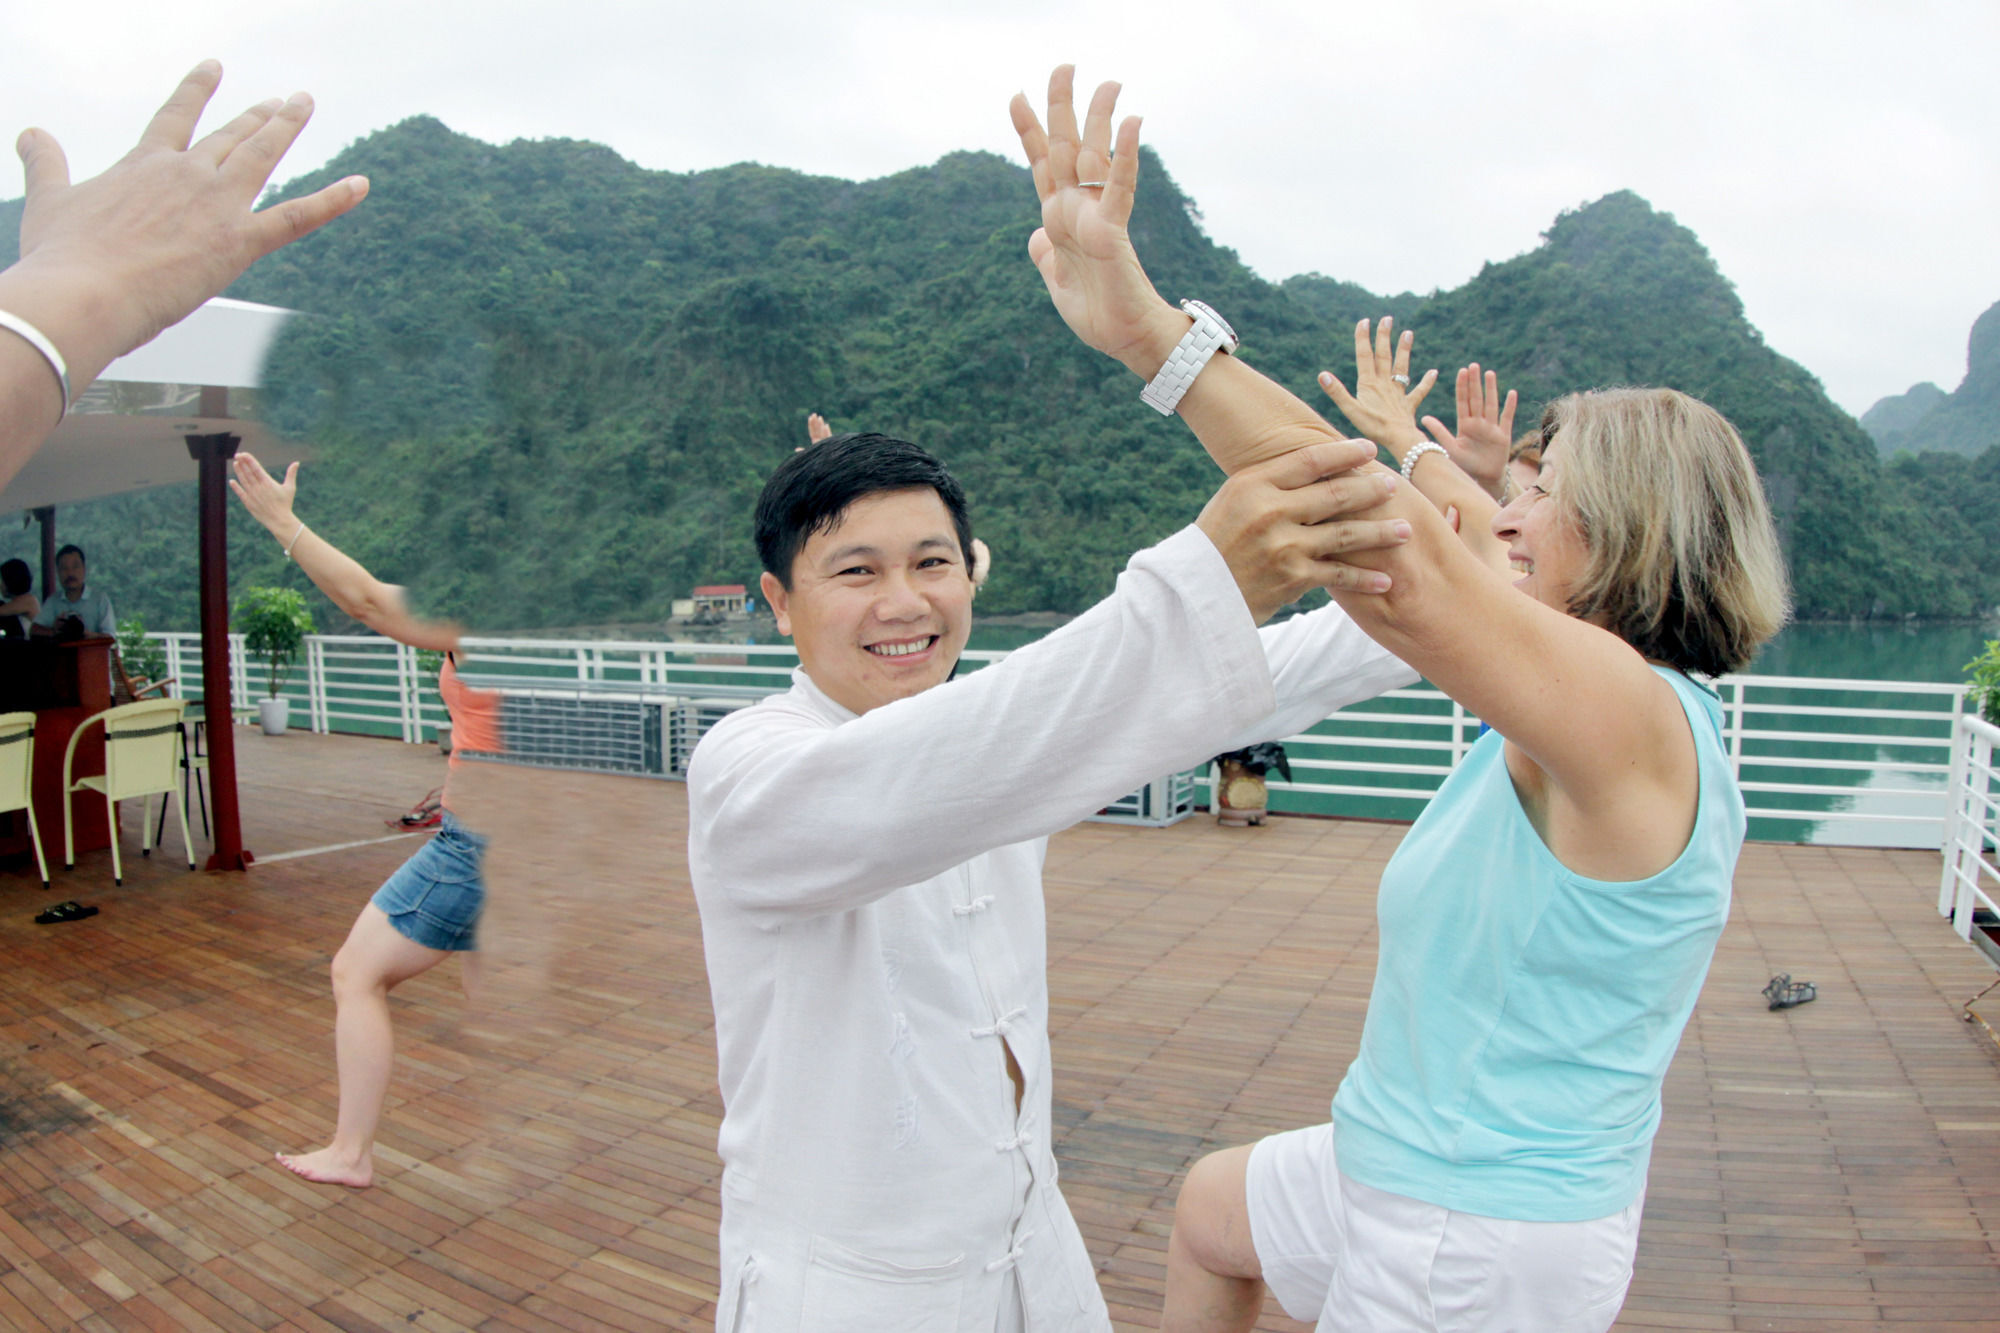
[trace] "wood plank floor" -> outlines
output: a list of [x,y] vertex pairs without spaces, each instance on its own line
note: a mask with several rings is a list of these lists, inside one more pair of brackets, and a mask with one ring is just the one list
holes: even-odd
[[[395,992],[399,1056],[373,1190],[309,1186],[270,1164],[272,1151],[322,1142],[335,1110],[326,964],[367,895],[416,845],[404,839],[264,863],[242,876],[188,875],[170,843],[111,888],[108,853],[90,853],[46,895],[28,872],[0,875],[0,1329],[631,1330],[708,1327],[713,1311],[717,1101],[709,1003],[684,861],[685,791],[671,783],[482,768],[463,808],[496,836],[485,956],[473,999],[451,963]],[[1625,1329],[2000,1329],[2000,1051],[1956,1012],[1992,974],[1934,913],[1936,855],[1753,844],[1744,857],[1731,924],[1670,1078]],[[1202,816],[1165,831],[1085,825],[1056,838],[1048,871],[1058,1130],[1065,1182],[1120,1328],[1157,1328],[1166,1238],[1178,1179],[1201,1153],[1320,1118],[1358,1036],[1374,963],[1372,888],[1402,826],[1298,819],[1227,831]],[[248,843],[265,857],[388,836],[391,818],[443,777],[436,753],[387,741],[239,732]],[[1771,1014],[1757,991],[1779,970],[1820,984],[1817,1003]],[[102,907],[89,922],[36,927],[33,911],[66,896]],[[1302,1329],[1271,1308],[1261,1328]]]

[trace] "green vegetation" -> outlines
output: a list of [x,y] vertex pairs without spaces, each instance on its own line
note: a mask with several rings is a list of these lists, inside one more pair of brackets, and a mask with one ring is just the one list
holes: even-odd
[[[991,154],[953,153],[931,166],[860,184],[751,165],[685,175],[641,170],[601,146],[564,140],[485,145],[421,117],[369,137],[280,193],[294,196],[352,171],[370,175],[374,193],[357,214],[258,265],[230,294],[304,310],[272,356],[262,412],[279,432],[311,442],[300,504],[312,525],[386,578],[409,585],[418,607],[487,630],[661,620],[694,583],[755,581],[749,517],[761,480],[804,439],[804,415],[904,435],[940,453],[964,481],[997,564],[980,611],[1079,610],[1106,592],[1127,554],[1190,521],[1219,479],[1186,429],[1138,404],[1136,380],[1075,342],[1054,314],[1024,251],[1038,217],[1026,171]],[[1525,420],[1552,394],[1595,385],[1663,382],[1707,398],[1736,422],[1758,458],[1783,526],[1803,616],[1969,615],[2000,602],[2000,571],[1979,555],[1998,548],[2000,453],[1881,464],[1871,441],[1802,368],[1767,348],[1696,237],[1636,196],[1621,192],[1557,218],[1542,245],[1444,293],[1382,297],[1318,274],[1268,284],[1203,234],[1195,208],[1149,151],[1132,226],[1139,251],[1164,294],[1208,299],[1245,334],[1245,356],[1316,404],[1319,368],[1350,372],[1352,321],[1389,312],[1418,331],[1420,361],[1447,374],[1428,406],[1449,417],[1449,372],[1475,357],[1523,392]],[[179,488],[64,510],[61,536],[85,543],[107,588],[157,625],[195,623],[194,498]],[[306,587],[261,529],[235,522],[230,561],[238,581]]]
[[314,632],[314,624],[303,593],[293,589],[252,586],[243,591],[232,613],[232,627],[244,633],[246,653],[264,659],[269,696],[276,699],[308,635]]
[[1963,669],[1970,673],[1968,684],[1968,701],[1986,721],[2000,727],[2000,640],[1988,641],[1982,654],[1966,664]]
[[150,639],[142,618],[133,616],[119,619],[116,625],[116,641],[126,672],[136,682],[156,682],[165,678],[169,669],[166,651],[159,641]]

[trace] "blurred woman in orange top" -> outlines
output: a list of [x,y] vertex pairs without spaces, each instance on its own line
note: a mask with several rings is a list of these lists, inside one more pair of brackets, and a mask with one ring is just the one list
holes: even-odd
[[338,1120],[331,1144],[309,1153],[277,1155],[280,1162],[299,1176],[317,1182],[364,1188],[373,1182],[373,1145],[393,1061],[393,1039],[387,995],[395,986],[461,952],[470,954],[484,897],[482,862],[487,839],[465,828],[454,815],[452,781],[463,751],[501,753],[500,695],[468,687],[459,677],[455,658],[462,631],[454,624],[422,620],[409,613],[401,587],[385,583],[298,520],[293,510],[298,464],[293,462],[280,483],[251,455],[237,454],[231,488],[315,584],[343,611],[381,635],[416,648],[446,653],[438,688],[452,719],[455,739],[443,797],[440,831],[387,880],[363,909],[332,963],[339,1098]]

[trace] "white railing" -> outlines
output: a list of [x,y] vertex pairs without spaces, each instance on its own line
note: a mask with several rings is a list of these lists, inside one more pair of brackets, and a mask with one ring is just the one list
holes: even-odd
[[1973,715],[1958,718],[1949,793],[1949,809],[1938,910],[1951,917],[1956,934],[1979,947],[1988,958],[2000,967],[2000,771],[1996,771],[1996,752],[2000,750],[2000,728]]
[[[1836,841],[1936,849],[1945,844],[1956,728],[1963,713],[1962,687],[1950,684],[1741,675],[1718,681],[1730,754],[1759,837],[1803,839],[1809,826],[1832,825]],[[1478,737],[1478,721],[1426,684],[1344,710],[1286,743],[1295,780],[1271,782],[1275,809],[1411,818]],[[549,697],[701,701],[722,708],[785,688],[797,659],[788,646],[468,637],[460,659],[468,674],[510,690]],[[316,731],[351,731],[426,742],[448,718],[416,651],[375,636],[315,636],[281,694],[293,701],[293,718]],[[199,639],[194,634],[161,634],[172,675],[200,698]],[[249,660],[237,635],[231,643],[236,708],[249,709],[263,692],[262,663]],[[965,669],[977,670],[1007,655],[1003,652],[970,651]]]

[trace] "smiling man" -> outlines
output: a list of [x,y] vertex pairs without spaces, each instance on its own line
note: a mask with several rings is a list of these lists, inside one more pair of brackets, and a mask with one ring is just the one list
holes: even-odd
[[1230,478],[1193,526],[1133,558],[1110,598],[1043,640],[948,685],[971,630],[970,523],[960,485],[922,448],[879,435],[844,435],[790,457],[769,480],[755,515],[764,594],[801,658],[790,689],[721,720],[696,749],[689,772],[691,875],[702,919],[723,1090],[720,1330],[1108,1330],[1090,1258],[1055,1181],[1041,872],[1047,836],[1154,778],[1238,745],[1293,733],[1339,707],[1415,678],[1332,607],[1259,633],[1255,624],[1314,584],[1366,588],[1376,576],[1335,560],[1344,551],[1399,543],[1405,529],[1341,516],[1375,504],[1395,480],[1348,472],[1374,453],[1365,442],[1326,441]]

